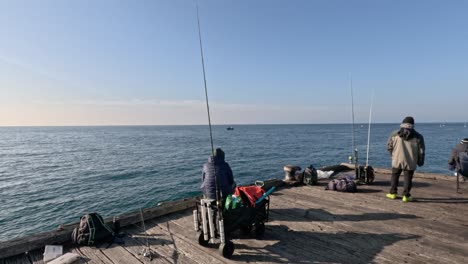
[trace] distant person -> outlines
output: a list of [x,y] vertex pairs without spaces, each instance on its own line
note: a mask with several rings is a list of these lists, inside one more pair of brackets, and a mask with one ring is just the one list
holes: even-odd
[[202,177],[202,183],[201,187],[205,198],[216,199],[216,180],[218,185],[220,193],[220,199],[225,199],[228,195],[233,193],[233,187],[234,183],[233,174],[229,164],[225,162],[225,154],[219,147],[215,151],[214,156],[210,156],[207,163],[203,164]]
[[391,155],[392,161],[392,172],[390,193],[385,196],[388,198],[393,199],[397,199],[397,189],[400,175],[403,171],[404,177],[404,188],[402,202],[410,202],[414,200],[410,193],[412,186],[412,179],[417,166],[423,166],[425,157],[425,145],[423,136],[414,129],[414,118],[409,116],[410,117],[405,117],[400,126],[399,130],[393,132],[390,136],[387,143],[387,148]]
[[450,170],[454,170],[462,176],[460,181],[464,181],[467,180],[468,176],[468,138],[463,138],[460,143],[458,143],[452,151],[448,162],[449,168]]

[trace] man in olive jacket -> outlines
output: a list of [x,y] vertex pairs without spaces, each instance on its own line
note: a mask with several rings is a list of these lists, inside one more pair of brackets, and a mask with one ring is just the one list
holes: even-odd
[[400,126],[400,129],[392,133],[389,138],[387,144],[387,148],[391,155],[392,159],[392,172],[390,194],[389,192],[386,196],[391,199],[397,199],[397,187],[401,173],[403,172],[404,176],[404,181],[403,202],[409,202],[414,201],[410,193],[412,186],[412,179],[417,166],[424,166],[425,150],[424,137],[414,129],[414,117],[405,117]]

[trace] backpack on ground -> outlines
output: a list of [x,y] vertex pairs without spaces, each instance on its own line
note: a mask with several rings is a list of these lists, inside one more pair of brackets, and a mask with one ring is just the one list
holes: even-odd
[[307,185],[317,185],[318,181],[318,176],[317,171],[313,166],[313,165],[308,166],[310,167],[305,168],[303,172],[302,173],[302,182]]
[[114,238],[115,234],[113,230],[105,223],[103,219],[99,214],[95,213],[91,213],[82,216],[80,220],[79,226],[74,229],[72,233],[72,241],[74,244],[91,246],[103,242],[112,242]]
[[355,192],[357,191],[357,187],[355,182],[351,180],[349,180],[345,178],[342,178],[338,179],[332,179],[328,184],[325,189],[328,190],[332,190],[340,192]]

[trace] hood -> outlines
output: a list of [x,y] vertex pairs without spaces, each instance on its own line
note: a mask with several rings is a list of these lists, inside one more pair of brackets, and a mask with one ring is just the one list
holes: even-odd
[[211,162],[219,163],[220,162],[224,162],[225,158],[225,154],[223,150],[221,148],[217,148],[214,152],[214,155],[209,157],[208,161]]
[[412,138],[413,138],[414,134],[414,130],[411,128],[401,127],[399,131],[398,132],[398,136],[404,139],[404,140],[408,140]]
[[213,163],[220,163],[224,162],[224,156],[223,158],[216,156],[211,156],[208,158],[208,162]]

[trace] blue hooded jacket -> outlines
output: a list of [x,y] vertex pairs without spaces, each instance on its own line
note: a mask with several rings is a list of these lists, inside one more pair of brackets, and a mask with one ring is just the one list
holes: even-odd
[[216,179],[219,187],[221,197],[219,198],[224,198],[233,193],[232,186],[234,182],[232,171],[228,163],[225,162],[224,157],[224,152],[218,148],[215,152],[215,156],[210,156],[207,163],[203,164],[202,177],[202,183],[201,188],[206,198],[216,199],[216,189],[215,174],[217,175]]
[[452,151],[448,162],[450,171],[451,170],[455,170],[459,172],[466,177],[468,177],[468,138],[465,138],[461,140],[461,141]]

